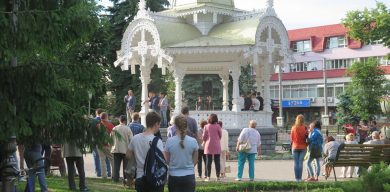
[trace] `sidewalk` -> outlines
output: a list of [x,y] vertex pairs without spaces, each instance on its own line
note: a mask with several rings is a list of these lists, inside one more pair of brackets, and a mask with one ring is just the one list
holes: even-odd
[[[293,160],[256,160],[255,165],[255,181],[293,181],[295,180],[294,176],[294,172],[293,168],[294,164]],[[88,177],[97,177],[94,171],[94,167],[92,154],[87,154],[84,158],[85,168],[87,178]],[[237,161],[229,161],[225,164],[228,166],[231,166],[232,173],[227,174],[227,179],[224,181],[234,181],[237,173]],[[244,168],[243,181],[248,180],[248,164],[246,163]],[[215,169],[213,165],[211,176],[211,180],[214,181],[216,180]],[[306,167],[304,164],[303,179],[305,179],[307,175],[306,172]],[[340,168],[336,168],[336,175],[339,177],[341,174]],[[333,172],[328,181],[334,181]],[[325,181],[325,179],[322,175],[319,179],[321,181]],[[195,166],[195,175],[198,176],[197,172],[197,168]],[[120,174],[122,178],[122,170]],[[337,178],[339,180],[345,180],[341,179]]]

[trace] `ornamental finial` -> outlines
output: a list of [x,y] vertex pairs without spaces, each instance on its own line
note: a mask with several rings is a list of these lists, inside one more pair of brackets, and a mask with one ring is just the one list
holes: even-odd
[[138,6],[139,10],[145,10],[146,9],[146,5],[145,0],[140,0]]
[[273,0],[267,0],[267,8],[273,8],[274,2]]

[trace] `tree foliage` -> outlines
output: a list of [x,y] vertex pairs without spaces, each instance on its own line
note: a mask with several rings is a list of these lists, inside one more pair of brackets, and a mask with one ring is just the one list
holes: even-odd
[[371,120],[375,114],[380,114],[380,110],[379,101],[380,97],[386,93],[384,86],[386,82],[383,69],[380,68],[376,59],[371,58],[364,62],[356,62],[347,70],[347,74],[351,77],[351,82],[347,90],[353,105],[350,107],[352,114],[359,117],[363,120]]
[[359,119],[357,116],[353,115],[352,110],[353,103],[351,99],[351,96],[348,91],[346,91],[339,95],[338,94],[338,98],[339,102],[338,102],[336,107],[337,113],[337,124],[338,126],[342,126],[350,123],[354,125],[358,123]]
[[[93,0],[69,0],[65,1],[59,0],[48,1],[38,0],[19,0],[20,4],[15,4],[11,1],[4,1],[0,6],[0,75],[3,79],[0,83],[0,111],[1,115],[0,120],[0,142],[12,135],[16,135],[19,141],[26,144],[34,142],[45,143],[53,143],[74,142],[80,146],[87,144],[92,146],[99,142],[104,142],[104,138],[93,140],[91,136],[84,134],[91,131],[97,134],[90,121],[86,118],[88,102],[88,91],[93,92],[95,100],[100,94],[104,93],[104,69],[102,64],[105,58],[100,55],[103,48],[99,38],[102,29],[98,14],[100,10]],[[16,7],[16,26],[13,25],[15,19],[11,12]],[[12,58],[17,58],[17,65],[10,65]]]
[[362,11],[351,11],[347,13],[347,17],[343,20],[343,24],[349,29],[348,34],[351,38],[361,40],[367,43],[378,41],[383,44],[390,47],[390,11],[383,2],[377,2],[376,8],[370,9],[366,9]]

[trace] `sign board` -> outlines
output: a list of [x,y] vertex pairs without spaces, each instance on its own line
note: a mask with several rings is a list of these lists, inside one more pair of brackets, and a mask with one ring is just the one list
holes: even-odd
[[285,108],[302,107],[310,107],[311,103],[310,99],[304,99],[302,100],[283,100],[282,103],[282,107]]

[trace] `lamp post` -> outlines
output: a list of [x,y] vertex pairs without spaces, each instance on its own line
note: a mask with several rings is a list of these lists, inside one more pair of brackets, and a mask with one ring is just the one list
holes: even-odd
[[88,91],[88,100],[89,98],[88,103],[88,116],[92,115],[91,114],[90,112],[91,106],[92,92],[90,91]]
[[279,100],[279,116],[277,118],[277,126],[279,127],[283,127],[284,121],[283,114],[283,110],[282,101],[283,95],[282,78],[282,70],[281,63],[283,62],[279,62],[278,67],[278,76],[279,92],[279,96],[278,94]]
[[[329,126],[329,121],[328,108],[327,91],[327,72],[326,58],[323,58],[323,71],[324,89],[324,114],[322,116],[322,122],[323,126]],[[328,131],[326,128],[326,134],[328,137]]]

